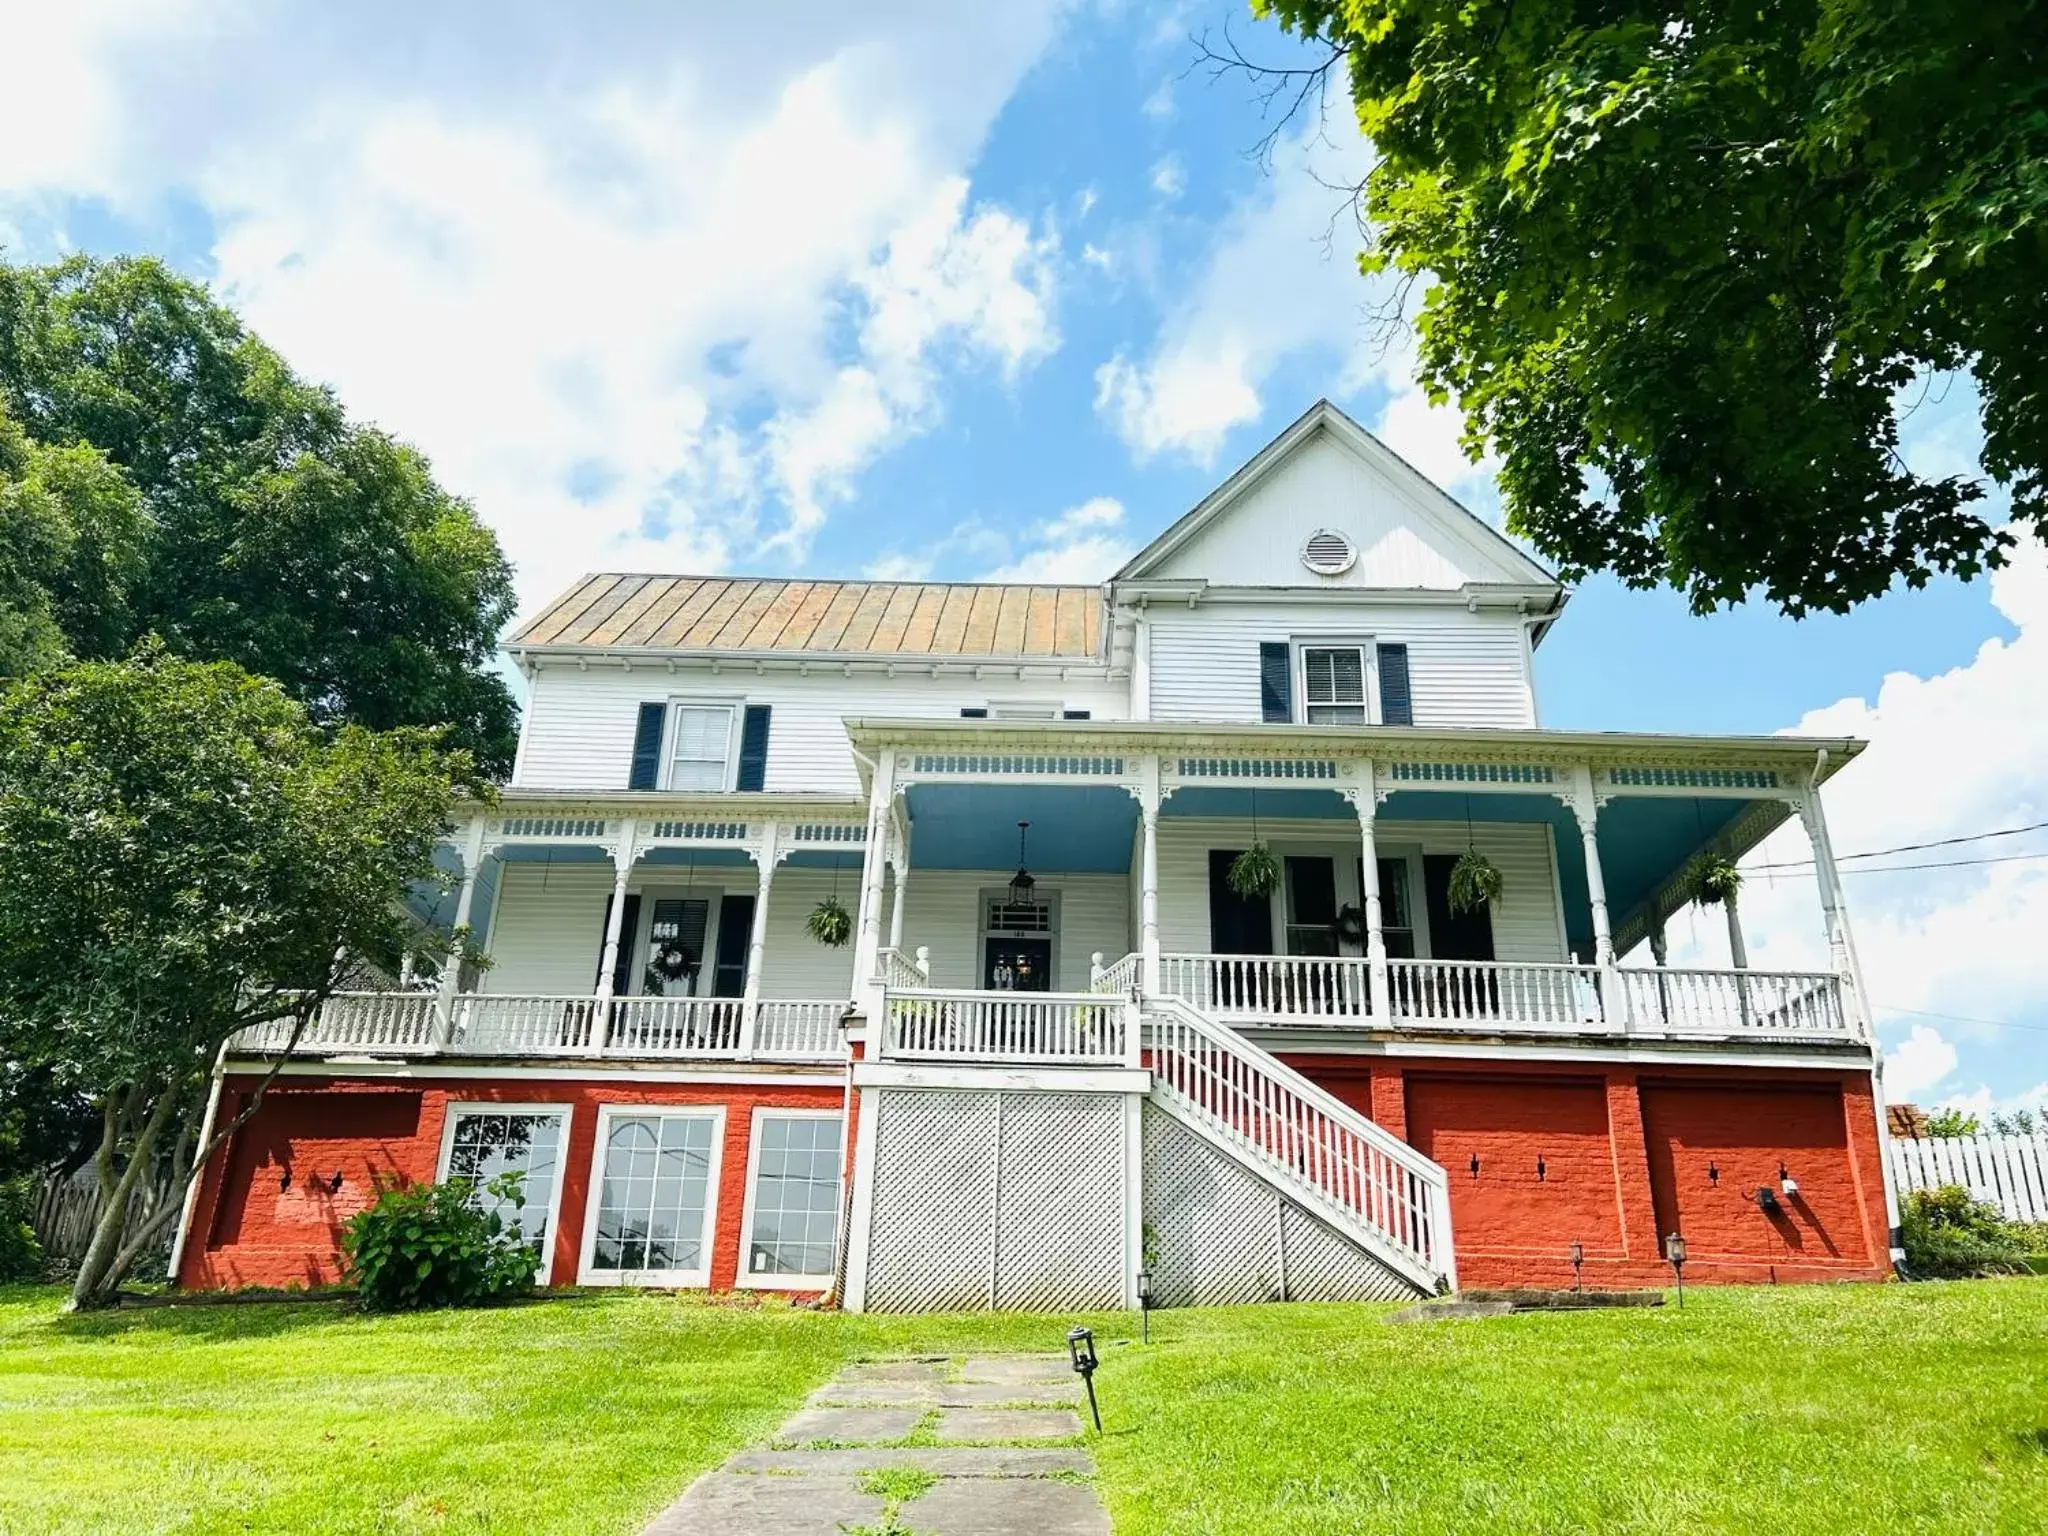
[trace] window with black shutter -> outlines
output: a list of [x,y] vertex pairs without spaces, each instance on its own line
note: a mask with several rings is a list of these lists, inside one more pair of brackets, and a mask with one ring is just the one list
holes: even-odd
[[662,740],[667,711],[666,702],[644,702],[639,706],[627,788],[635,790],[652,790],[658,787]]
[[766,705],[750,705],[745,707],[736,786],[739,791],[760,791],[764,789],[769,742],[771,707]]
[[1260,684],[1262,720],[1266,722],[1289,722],[1293,721],[1292,658],[1290,645],[1285,641],[1260,643]]
[[1408,648],[1405,644],[1381,644],[1376,647],[1381,711],[1380,723],[1388,725],[1413,725],[1413,713]]

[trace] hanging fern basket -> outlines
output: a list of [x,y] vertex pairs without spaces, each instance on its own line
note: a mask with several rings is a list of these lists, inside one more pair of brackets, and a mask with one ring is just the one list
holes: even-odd
[[1483,854],[1469,848],[1453,866],[1447,881],[1447,901],[1452,912],[1461,916],[1488,908],[1501,897],[1504,879],[1498,868]]
[[1227,881],[1232,892],[1247,900],[1267,897],[1277,888],[1280,877],[1280,864],[1265,843],[1255,842],[1232,862],[1227,875]]
[[806,920],[807,933],[817,942],[831,948],[844,947],[852,937],[853,917],[835,896],[828,896],[815,907]]
[[1683,882],[1687,899],[1700,906],[1720,905],[1734,900],[1742,882],[1741,872],[1732,861],[1717,853],[1704,852],[1694,856],[1685,867]]

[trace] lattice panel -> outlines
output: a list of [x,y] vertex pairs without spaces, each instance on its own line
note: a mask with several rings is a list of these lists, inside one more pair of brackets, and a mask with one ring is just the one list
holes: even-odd
[[878,1102],[867,1301],[869,1310],[888,1312],[950,1311],[988,1307],[998,1129],[998,1094],[983,1092],[881,1090]]
[[1286,1297],[1291,1300],[1324,1301],[1410,1298],[1416,1287],[1383,1266],[1313,1216],[1291,1204],[1283,1203],[1281,1217]]
[[1192,779],[1333,780],[1337,777],[1337,764],[1331,760],[1297,759],[1239,759],[1181,758],[1178,765],[1180,777]]
[[1416,1288],[1313,1216],[1308,1215],[1170,1115],[1149,1104],[1144,1109],[1144,1214],[1157,1251],[1153,1291],[1159,1306],[1222,1305],[1285,1299],[1364,1300],[1414,1296]]
[[1121,1305],[1124,1256],[1124,1122],[1122,1097],[1107,1094],[1013,1093],[1002,1096],[1001,1172],[997,1223],[996,1304],[999,1309],[1050,1312],[1112,1309]]
[[1277,1197],[1272,1191],[1166,1113],[1147,1105],[1144,1111],[1144,1216],[1156,1248],[1152,1288],[1157,1306],[1230,1305],[1279,1299],[1279,1277],[1275,1219]]

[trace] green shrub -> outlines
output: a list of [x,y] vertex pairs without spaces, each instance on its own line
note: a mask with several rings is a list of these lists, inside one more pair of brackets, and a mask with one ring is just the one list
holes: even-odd
[[2009,1230],[2028,1255],[2048,1255],[2048,1221],[2034,1222],[2015,1222],[2007,1224]]
[[45,1269],[44,1253],[29,1223],[34,1201],[32,1181],[24,1177],[0,1182],[0,1282],[33,1281],[43,1278]]
[[[397,1311],[433,1307],[482,1305],[530,1292],[541,1264],[541,1253],[495,1210],[482,1210],[473,1202],[474,1186],[467,1179],[385,1188],[374,1205],[350,1219],[343,1233],[344,1273],[366,1311]],[[510,1172],[488,1183],[487,1191],[518,1208],[523,1206],[522,1175]]]
[[2026,1247],[2015,1229],[2003,1220],[1995,1206],[1976,1201],[1966,1188],[1952,1185],[1933,1190],[1915,1190],[1908,1195],[1902,1215],[1901,1228],[1907,1272],[1917,1278],[1955,1278],[2019,1272]]

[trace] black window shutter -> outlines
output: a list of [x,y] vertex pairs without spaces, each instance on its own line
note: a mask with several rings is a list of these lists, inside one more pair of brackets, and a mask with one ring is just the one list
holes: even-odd
[[750,894],[728,893],[722,898],[715,951],[712,996],[724,998],[741,997],[744,991],[756,897]]
[[1377,650],[1381,715],[1381,723],[1388,725],[1413,725],[1413,716],[1408,651],[1406,644],[1379,644]]
[[1291,648],[1287,642],[1262,642],[1260,646],[1260,669],[1262,720],[1268,722],[1287,722],[1293,719],[1291,679]]
[[750,705],[745,708],[736,788],[740,791],[759,791],[764,790],[770,728],[771,706]]
[[984,719],[989,717],[989,710],[985,707],[961,707],[960,714],[961,718]]
[[663,702],[649,702],[640,704],[630,767],[628,789],[650,790],[658,787],[660,753],[667,708]]
[[1064,710],[1062,719],[1069,720],[1090,720],[1092,711],[1087,710]]

